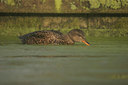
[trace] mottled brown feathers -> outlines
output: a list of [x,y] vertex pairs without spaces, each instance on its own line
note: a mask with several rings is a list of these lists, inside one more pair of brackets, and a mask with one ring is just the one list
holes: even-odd
[[22,41],[23,44],[44,44],[45,45],[50,44],[54,44],[58,45],[63,44],[74,44],[74,42],[78,41],[82,42],[81,41],[81,39],[79,40],[79,37],[84,37],[84,32],[78,29],[73,29],[75,30],[71,30],[67,35],[65,35],[58,31],[52,30],[37,31],[30,33],[24,35],[19,37]]

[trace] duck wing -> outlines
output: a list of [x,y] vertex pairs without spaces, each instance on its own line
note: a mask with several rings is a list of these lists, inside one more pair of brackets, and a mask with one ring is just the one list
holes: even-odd
[[19,37],[22,41],[23,44],[63,44],[64,42],[63,34],[61,32],[52,30],[49,30],[45,31],[37,31],[30,33],[24,35]]

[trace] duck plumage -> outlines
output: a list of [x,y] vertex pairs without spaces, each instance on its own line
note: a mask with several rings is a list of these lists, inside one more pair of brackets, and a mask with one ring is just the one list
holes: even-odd
[[68,44],[74,44],[76,42],[82,42],[82,40],[85,40],[84,36],[84,32],[82,30],[76,29],[74,29],[70,31],[65,35],[59,31],[51,30],[45,30],[32,32],[19,37],[21,40],[23,44],[44,44],[42,45],[53,44],[58,45],[63,44],[61,45]]

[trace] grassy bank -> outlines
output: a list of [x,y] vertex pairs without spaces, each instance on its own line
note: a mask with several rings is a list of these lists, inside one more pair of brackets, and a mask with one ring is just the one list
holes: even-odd
[[87,21],[87,18],[85,17],[11,17],[7,16],[9,17],[0,17],[0,36],[18,36],[23,35],[27,33],[42,30],[58,30],[62,32],[62,33],[66,33],[73,29],[80,29],[84,31],[86,36],[95,37],[127,37],[128,35],[128,18],[126,17],[116,18],[118,17],[92,17],[94,18],[90,17]]

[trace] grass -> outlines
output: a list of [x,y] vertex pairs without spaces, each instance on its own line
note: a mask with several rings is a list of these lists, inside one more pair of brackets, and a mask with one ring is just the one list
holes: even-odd
[[[49,30],[53,29],[55,30],[59,30],[63,33],[66,33],[73,29],[81,29],[80,24],[81,23],[85,23],[84,20],[80,22],[79,20],[83,20],[79,18],[70,17],[68,19],[67,17],[63,18],[59,17],[61,18],[46,17],[48,18],[31,17],[0,17],[0,36],[17,36],[24,35],[24,34],[40,30]],[[110,24],[106,23],[105,22],[102,26],[102,23],[99,25],[94,24],[93,19],[89,23],[93,25],[89,25],[88,29],[84,28],[82,29],[85,33],[86,36],[97,37],[127,37],[128,35],[128,23],[127,25],[128,19],[124,17],[123,17],[118,20],[119,21],[114,22],[114,24],[108,23]],[[113,18],[112,20],[110,19],[107,21],[111,22],[116,19]],[[96,28],[100,26],[102,27],[98,28]],[[45,25],[43,24],[44,22],[45,24]],[[85,19],[87,18],[82,18]],[[100,19],[103,20],[105,19]],[[46,25],[47,27],[44,26]],[[99,23],[98,21],[97,23]],[[105,24],[107,25],[104,25]]]

